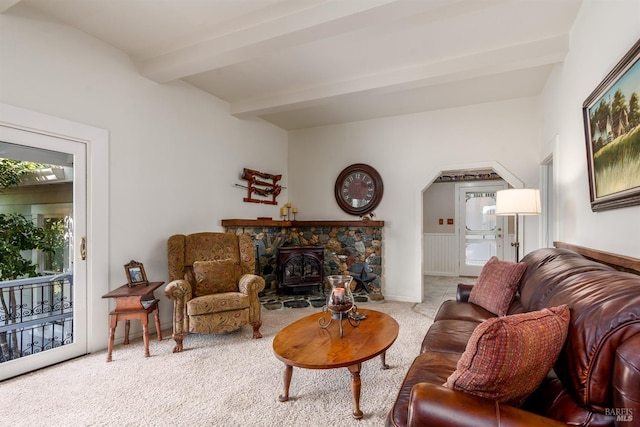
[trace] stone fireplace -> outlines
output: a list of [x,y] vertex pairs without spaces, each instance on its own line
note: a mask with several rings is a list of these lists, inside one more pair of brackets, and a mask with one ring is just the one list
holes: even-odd
[[351,274],[349,268],[358,262],[366,263],[373,274],[378,275],[381,287],[383,282],[383,221],[276,221],[269,219],[248,220],[244,219],[229,219],[221,221],[225,231],[236,234],[248,234],[253,238],[256,255],[256,272],[265,278],[266,291],[280,292],[280,283],[292,283],[285,280],[297,280],[293,274],[287,279],[285,273],[278,270],[280,252],[295,251],[291,248],[312,247],[322,251],[321,265],[322,269],[321,275],[304,276],[304,264],[301,265],[304,286],[322,285],[325,276],[337,274]]

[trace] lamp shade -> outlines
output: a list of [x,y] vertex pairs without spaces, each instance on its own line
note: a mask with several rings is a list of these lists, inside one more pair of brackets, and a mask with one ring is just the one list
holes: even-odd
[[497,191],[496,204],[496,215],[537,215],[541,213],[540,193],[538,189],[508,189]]

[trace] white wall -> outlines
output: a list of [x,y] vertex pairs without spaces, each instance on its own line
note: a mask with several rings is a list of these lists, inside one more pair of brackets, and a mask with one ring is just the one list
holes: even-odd
[[557,240],[625,255],[640,258],[640,206],[630,207],[595,213],[591,211],[589,193],[584,130],[582,116],[582,106],[584,101],[640,37],[640,0],[619,0],[615,1],[585,0],[572,30],[570,51],[563,65],[557,66],[547,84],[542,98],[543,112],[543,144],[539,159],[545,158],[554,151],[554,140],[558,140],[558,147],[554,155],[554,167],[557,203]]
[[[455,233],[456,224],[448,224],[447,219],[455,219],[456,215],[455,208],[455,201],[456,197],[455,182],[445,182],[432,185],[423,193],[423,233]],[[444,224],[438,223],[441,218]]]
[[[126,282],[123,265],[132,259],[143,263],[149,280],[167,280],[166,240],[171,234],[222,230],[220,220],[226,218],[254,218],[258,216],[278,217],[278,206],[242,202],[247,192],[234,187],[244,167],[283,175],[283,185],[287,186],[287,136],[285,131],[260,120],[240,120],[229,115],[227,104],[185,83],[161,85],[142,77],[123,53],[83,33],[44,19],[20,5],[0,17],[0,102],[109,130],[109,171],[109,274],[102,282],[89,285],[101,290],[90,303],[104,310],[103,325],[96,325],[106,347],[108,301],[100,299],[100,295]],[[169,326],[172,308],[160,289],[162,323]],[[285,190],[279,199],[288,199]]]
[[[538,164],[554,150],[554,141],[560,141],[554,160],[558,196],[557,219],[558,239],[640,258],[640,206],[593,214],[590,209],[581,110],[582,102],[638,38],[640,25],[640,2],[636,0],[585,0],[572,34],[572,47],[564,66],[555,68],[541,100],[532,98],[295,131],[288,134],[282,130],[258,120],[239,120],[229,115],[227,104],[184,83],[160,85],[140,76],[125,54],[80,32],[40,18],[20,5],[0,17],[0,102],[110,130],[110,191],[109,275],[96,287],[115,288],[125,280],[122,265],[132,258],[144,263],[151,280],[166,280],[165,240],[171,233],[221,229],[220,218],[278,217],[278,207],[242,202],[243,191],[233,187],[243,167],[283,174],[282,185],[290,187],[278,199],[292,201],[300,210],[299,219],[353,219],[338,209],[332,190],[338,173],[346,166],[359,161],[373,165],[383,176],[386,194],[376,212],[377,218],[385,221],[384,290],[389,299],[420,301],[422,281],[422,192],[441,169],[476,163],[498,162],[531,188],[539,184]],[[537,221],[526,219],[526,253],[536,247]],[[163,323],[171,316],[167,300],[161,304]],[[106,309],[107,301],[97,300],[91,303]]]
[[[289,133],[289,171],[291,176],[290,197],[301,209],[300,219],[322,219],[350,218],[341,212],[334,200],[333,189],[335,178],[346,165],[358,162],[369,163],[381,172],[385,186],[385,196],[376,213],[378,219],[385,220],[384,287],[386,296],[392,299],[418,301],[422,282],[421,263],[422,191],[442,168],[451,169],[454,165],[495,160],[530,187],[540,186],[539,165],[553,153],[556,197],[555,227],[558,240],[640,258],[640,206],[596,213],[590,211],[585,145],[581,112],[582,103],[638,38],[640,25],[640,2],[636,0],[585,0],[572,31],[570,52],[564,64],[555,68],[540,99],[526,99],[295,131]],[[530,217],[525,221],[525,254],[539,246],[539,217]]]
[[[422,193],[440,171],[454,169],[456,165],[480,164],[494,161],[499,163],[530,187],[538,186],[538,161],[540,130],[540,116],[537,99],[520,99],[417,114],[343,124],[289,132],[289,147],[290,199],[300,210],[299,219],[357,219],[342,212],[335,201],[333,189],[337,176],[344,167],[359,162],[370,164],[379,171],[384,182],[384,196],[376,212],[376,219],[385,220],[383,261],[384,275],[383,291],[386,297],[393,300],[421,301],[422,275]],[[538,236],[537,221],[527,221],[527,236]],[[537,247],[537,239],[528,238],[525,252]]]

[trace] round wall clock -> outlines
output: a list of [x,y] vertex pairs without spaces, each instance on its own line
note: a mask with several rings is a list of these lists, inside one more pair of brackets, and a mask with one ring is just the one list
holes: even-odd
[[371,166],[359,163],[350,165],[341,172],[336,181],[335,186],[335,194],[336,200],[341,209],[350,214],[361,216],[371,213],[378,205],[382,199],[383,191],[383,182],[378,172]]

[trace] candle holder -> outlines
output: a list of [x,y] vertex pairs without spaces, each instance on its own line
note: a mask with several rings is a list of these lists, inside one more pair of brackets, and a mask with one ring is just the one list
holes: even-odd
[[283,205],[280,210],[280,214],[282,218],[283,221],[288,221],[290,218],[290,204],[288,203],[284,205]]
[[323,309],[323,313],[330,313],[329,321],[322,316],[319,320],[319,324],[321,328],[325,329],[329,327],[335,318],[339,324],[340,337],[343,338],[343,320],[347,320],[352,327],[357,327],[361,320],[355,316],[357,309],[350,286],[353,277],[348,275],[331,275],[326,277],[327,282],[331,285],[331,289],[327,298],[327,302]]
[[280,210],[280,214],[284,222],[285,221],[290,221],[293,213],[293,218],[295,221],[295,216],[298,211],[298,209],[296,208],[292,208],[292,206],[291,202],[287,202],[282,206]]

